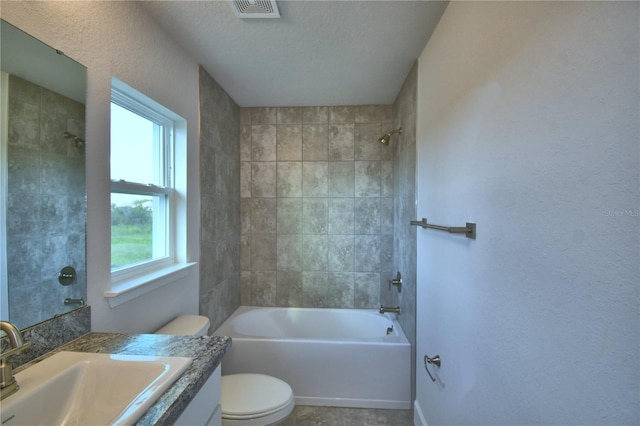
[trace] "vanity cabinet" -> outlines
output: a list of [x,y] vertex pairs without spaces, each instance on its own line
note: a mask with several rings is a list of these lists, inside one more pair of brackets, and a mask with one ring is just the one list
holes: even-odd
[[204,385],[185,409],[174,425],[181,426],[204,425],[209,426],[222,426],[220,401],[221,397],[221,365],[218,366]]

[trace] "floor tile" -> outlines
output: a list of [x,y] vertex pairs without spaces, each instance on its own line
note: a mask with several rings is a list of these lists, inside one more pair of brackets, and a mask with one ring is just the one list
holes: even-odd
[[304,406],[296,406],[290,416],[280,425],[285,426],[413,426],[412,410],[361,409],[357,408],[329,407]]

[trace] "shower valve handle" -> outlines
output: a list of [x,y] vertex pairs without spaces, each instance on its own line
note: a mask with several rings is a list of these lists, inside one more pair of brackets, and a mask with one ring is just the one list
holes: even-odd
[[398,292],[402,291],[401,290],[402,282],[401,272],[397,272],[397,277],[394,279],[389,280],[389,290],[390,290],[392,285],[398,286],[397,287]]

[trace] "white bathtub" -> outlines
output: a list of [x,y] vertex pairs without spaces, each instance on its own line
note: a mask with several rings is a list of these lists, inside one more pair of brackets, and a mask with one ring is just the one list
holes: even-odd
[[213,334],[231,336],[232,347],[222,360],[222,374],[245,373],[260,373],[278,377],[290,384],[293,390],[297,404],[348,407],[403,409],[410,409],[410,356],[411,347],[400,326],[391,314],[380,315],[376,310],[327,309],[303,308],[260,308],[242,306],[217,329]]

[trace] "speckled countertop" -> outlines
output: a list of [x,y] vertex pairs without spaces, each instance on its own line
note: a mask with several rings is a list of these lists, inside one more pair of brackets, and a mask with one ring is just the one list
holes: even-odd
[[182,375],[137,422],[138,425],[160,425],[173,424],[220,363],[224,355],[231,346],[231,338],[221,336],[200,337],[186,336],[176,336],[149,334],[135,334],[101,333],[91,332],[39,358],[16,369],[17,372],[59,351],[66,351],[121,354],[130,355],[144,355],[189,357],[193,359],[191,366]]

